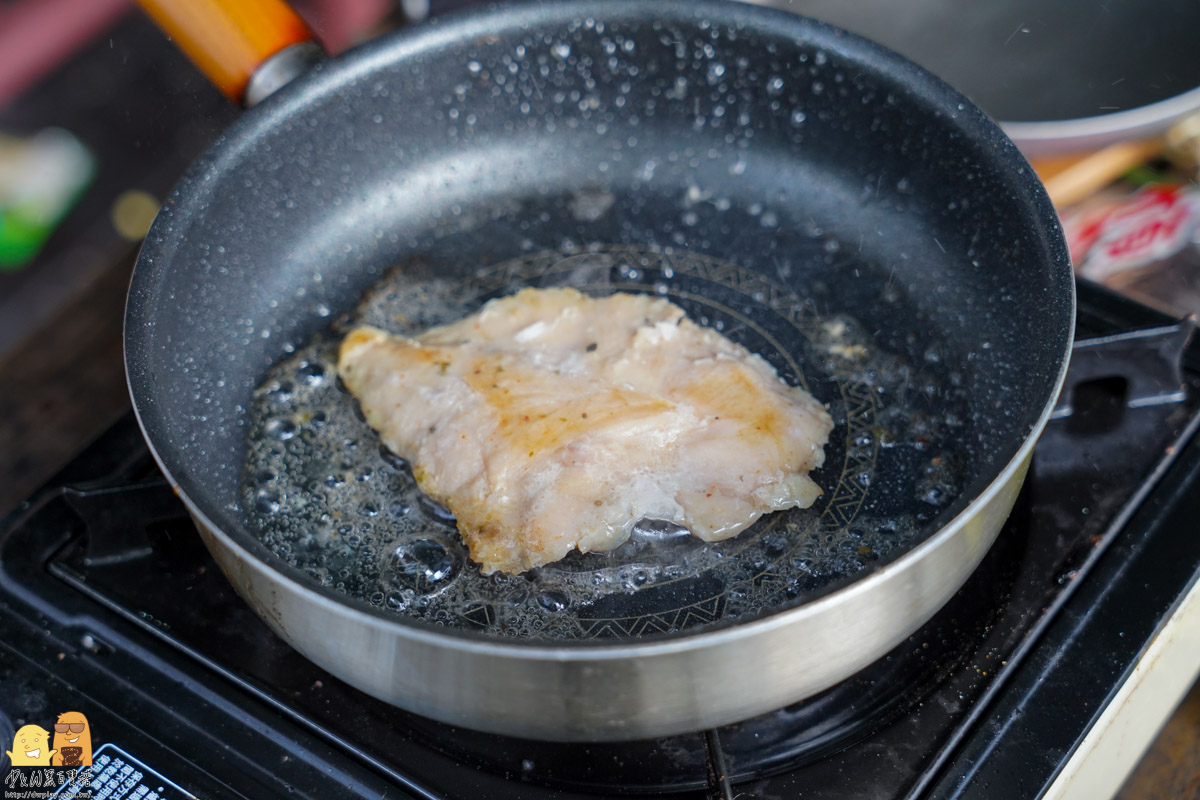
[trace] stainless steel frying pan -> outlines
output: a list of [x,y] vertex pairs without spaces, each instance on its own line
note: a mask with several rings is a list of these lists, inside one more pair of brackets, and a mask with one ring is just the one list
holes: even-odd
[[[127,308],[126,357],[131,394],[148,443],[231,583],[279,634],[319,665],[375,696],[438,720],[518,736],[574,740],[639,739],[723,724],[787,705],[844,679],[910,635],[965,582],[1002,527],[1061,383],[1072,337],[1074,305],[1070,265],[1053,209],[1018,150],[987,117],[946,84],[874,43],[797,16],[735,3],[652,4],[620,1],[514,5],[467,14],[381,38],[312,69],[250,110],[185,176],[162,209],[139,256]],[[265,504],[296,513],[298,536],[318,545],[306,562],[280,543],[254,502],[254,480],[290,486],[286,476],[253,474],[271,391],[300,391],[286,372],[306,347],[318,362],[342,315],[374,314],[399,296],[418,312],[391,324],[399,330],[458,314],[521,285],[660,292],[755,351],[828,404],[837,424],[818,480],[826,493],[813,509],[774,515],[723,546],[648,541],[489,584],[459,555],[453,529],[432,512],[408,509],[417,533],[337,501],[317,480]],[[414,535],[437,543],[467,601],[439,617],[416,612],[436,606],[447,583],[400,581],[415,562],[395,556]],[[362,427],[343,442],[403,493],[411,488]],[[346,525],[335,553],[302,511],[318,492]],[[304,418],[277,447],[291,456],[329,452],[312,418]],[[397,603],[355,588],[360,575],[397,586]],[[353,402],[330,390],[325,420],[353,415]],[[226,88],[240,99],[254,70],[246,66]],[[607,579],[643,570],[644,583]]]

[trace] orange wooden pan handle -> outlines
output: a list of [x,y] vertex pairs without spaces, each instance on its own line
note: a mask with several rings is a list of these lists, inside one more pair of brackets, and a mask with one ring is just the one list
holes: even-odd
[[313,35],[304,22],[283,0],[138,0],[140,5],[227,97],[239,104],[243,102],[247,85],[252,75],[265,60],[286,47],[314,39]]

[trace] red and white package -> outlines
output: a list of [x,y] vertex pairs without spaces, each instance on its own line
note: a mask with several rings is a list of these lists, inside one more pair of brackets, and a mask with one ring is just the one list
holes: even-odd
[[1149,304],[1178,315],[1200,313],[1200,190],[1181,184],[1154,184],[1119,199],[1100,199],[1064,215],[1063,223],[1075,269],[1080,275],[1105,284]]

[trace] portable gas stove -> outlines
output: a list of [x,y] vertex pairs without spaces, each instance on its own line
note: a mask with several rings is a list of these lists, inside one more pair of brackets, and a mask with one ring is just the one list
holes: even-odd
[[[1200,607],[1194,585],[1199,574],[1200,446],[1192,435],[1199,422],[1200,362],[1188,344],[1191,328],[1091,285],[1082,285],[1075,355],[1062,400],[1038,446],[1022,500],[983,565],[941,613],[885,658],[819,696],[738,725],[653,741],[595,745],[523,741],[462,730],[420,718],[370,698],[318,669],[283,643],[234,594],[199,541],[182,506],[158,474],[132,418],[125,418],[0,526],[0,740],[27,723],[50,728],[61,711],[83,712],[93,740],[92,797],[369,797],[449,799],[630,797],[727,798],[967,798],[1100,797],[1110,794],[1200,669]],[[12,769],[3,791],[19,792],[37,769]]]

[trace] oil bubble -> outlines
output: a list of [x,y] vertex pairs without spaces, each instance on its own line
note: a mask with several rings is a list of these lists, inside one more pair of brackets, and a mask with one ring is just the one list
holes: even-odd
[[300,377],[303,382],[310,386],[318,386],[323,383],[326,377],[326,369],[322,364],[315,362],[303,361],[298,371]]
[[552,612],[559,612],[566,608],[569,604],[569,599],[565,592],[554,589],[543,589],[536,594],[536,601],[538,606],[547,611]]
[[283,496],[277,491],[269,488],[260,490],[257,494],[255,501],[255,507],[257,511],[266,514],[273,514],[279,511],[282,506]]
[[264,429],[267,436],[278,441],[286,441],[292,439],[298,431],[298,427],[295,422],[290,419],[284,418],[276,418],[268,421]]
[[290,381],[279,381],[272,384],[267,391],[267,396],[274,402],[282,404],[289,402],[292,398],[294,386]]
[[420,538],[399,543],[388,556],[387,573],[394,583],[422,595],[428,594],[450,583],[458,572],[458,565],[454,556],[437,540],[426,538]]

